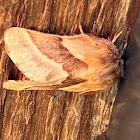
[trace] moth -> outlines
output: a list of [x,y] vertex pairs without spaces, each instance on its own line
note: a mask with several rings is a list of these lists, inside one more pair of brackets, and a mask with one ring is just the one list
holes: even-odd
[[16,27],[13,27],[8,29],[5,33],[4,39],[5,43],[5,49],[8,55],[17,67],[29,80],[19,80],[17,81],[13,80],[9,80],[4,83],[4,88],[14,90],[61,90],[78,92],[83,93],[93,91],[93,93],[100,91],[104,91],[108,89],[122,76],[123,70],[122,62],[117,50],[116,46],[109,40],[102,38],[97,37],[91,34],[85,34],[82,30],[80,34],[72,36],[63,36],[43,33],[36,31],[28,29]]

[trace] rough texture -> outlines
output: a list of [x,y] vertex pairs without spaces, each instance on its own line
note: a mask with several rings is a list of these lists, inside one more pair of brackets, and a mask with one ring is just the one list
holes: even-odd
[[[58,91],[23,91],[19,92],[11,91],[7,91],[2,88],[3,81],[10,79],[22,79],[22,75],[13,64],[7,56],[2,46],[4,43],[2,42],[0,50],[1,57],[0,64],[1,99],[0,109],[0,139],[13,139],[20,140],[25,139],[36,140],[40,139],[53,140],[89,140],[96,139],[96,137],[107,129],[116,95],[117,89],[117,84],[110,90],[105,93],[101,93],[93,95],[83,96],[85,95],[80,96],[75,93],[69,93]],[[135,20],[136,11],[139,0],[126,0],[128,1],[120,0],[87,0],[27,0],[0,0],[0,35],[2,36],[5,30],[12,26],[18,26],[56,34],[65,34],[70,35],[79,33],[79,22],[83,27],[84,32],[88,33],[90,32],[97,36],[112,39],[114,35],[122,31],[122,33],[115,44],[119,49],[121,57],[126,48],[128,42],[128,38]],[[58,96],[49,96],[50,94],[56,95]]]

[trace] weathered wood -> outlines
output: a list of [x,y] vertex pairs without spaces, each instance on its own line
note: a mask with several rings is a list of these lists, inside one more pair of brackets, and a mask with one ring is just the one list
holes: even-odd
[[[0,70],[1,92],[0,129],[0,139],[14,139],[19,140],[24,139],[39,140],[37,139],[56,140],[91,140],[106,130],[108,127],[113,106],[117,91],[117,84],[108,91],[104,93],[95,94],[86,96],[75,93],[70,93],[58,91],[23,91],[19,92],[13,91],[7,91],[1,87],[4,80],[11,79],[21,79],[22,75],[6,55],[3,47],[4,43],[1,43],[1,50]],[[125,50],[128,42],[128,38],[135,20],[136,11],[139,0],[130,1],[118,0],[78,0],[13,0],[0,0],[0,35],[2,36],[5,30],[12,26],[18,26],[33,29],[40,31],[64,35],[64,34],[71,35],[79,33],[78,25],[82,24],[84,32],[88,33],[90,32],[97,36],[112,39],[114,35],[122,31],[122,33],[116,43],[117,44],[121,57]],[[50,94],[55,94],[60,96],[50,96]]]

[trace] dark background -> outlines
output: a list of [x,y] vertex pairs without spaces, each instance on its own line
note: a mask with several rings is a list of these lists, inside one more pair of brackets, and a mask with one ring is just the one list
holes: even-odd
[[120,85],[120,89],[117,96],[115,103],[111,120],[107,134],[107,140],[140,140],[140,8],[137,16],[136,23],[133,29],[130,40],[126,56],[125,55],[126,60],[125,69],[125,74],[123,79]]

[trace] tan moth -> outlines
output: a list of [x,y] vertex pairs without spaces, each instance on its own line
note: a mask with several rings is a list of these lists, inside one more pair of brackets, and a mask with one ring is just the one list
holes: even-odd
[[17,81],[13,80],[9,80],[4,83],[4,88],[8,89],[17,90],[60,90],[73,91],[77,92],[84,93],[91,91],[95,92],[100,91],[104,91],[110,88],[118,79],[122,74],[123,70],[122,63],[117,50],[116,46],[109,40],[97,37],[93,35],[81,33],[82,34],[71,36],[63,36],[43,33],[23,28],[16,27],[12,27],[7,30],[4,37],[5,43],[5,48],[7,53],[11,59],[17,67],[29,80],[19,80]]

